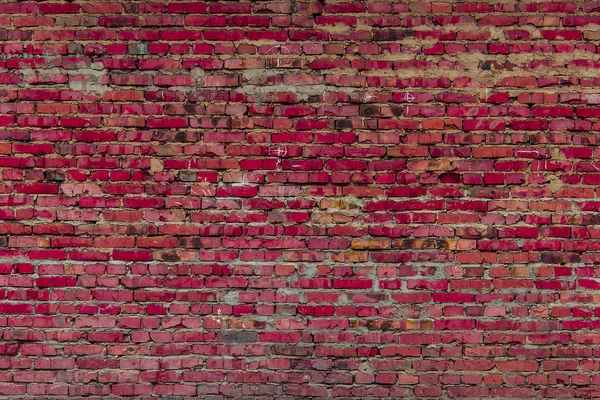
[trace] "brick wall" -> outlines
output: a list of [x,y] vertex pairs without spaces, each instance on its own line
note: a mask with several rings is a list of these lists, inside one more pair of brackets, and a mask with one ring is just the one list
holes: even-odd
[[23,398],[102,396],[237,398],[540,398],[587,398],[600,396],[599,276],[600,144],[600,2],[512,2],[287,1],[193,2],[2,2],[0,15],[0,396]]

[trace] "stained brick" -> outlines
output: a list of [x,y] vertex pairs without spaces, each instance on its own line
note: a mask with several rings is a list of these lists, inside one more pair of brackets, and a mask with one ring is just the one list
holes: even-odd
[[590,398],[599,396],[597,318],[598,210],[600,105],[598,46],[599,2],[550,1],[521,3],[309,1],[57,2],[0,3],[0,69],[0,202],[0,356],[0,395],[7,397],[329,398]]

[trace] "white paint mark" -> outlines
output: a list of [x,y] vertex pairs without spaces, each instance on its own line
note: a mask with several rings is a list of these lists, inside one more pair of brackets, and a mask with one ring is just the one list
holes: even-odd
[[494,120],[493,119],[490,123],[489,128],[492,130],[496,128],[501,126],[502,121]]
[[407,91],[404,98],[404,100],[407,102],[412,103],[415,99],[415,97],[409,93]]
[[465,114],[467,115],[465,116],[476,117],[479,111],[478,108],[473,107],[473,108],[468,109],[468,110]]
[[546,155],[537,150],[530,150],[530,154],[531,153],[542,158],[544,158]]
[[362,102],[365,103],[370,102],[375,96],[369,93],[365,93],[363,97]]
[[281,147],[272,147],[268,149],[268,154],[272,156],[283,157],[281,156],[286,156],[288,151],[286,147],[281,148]]

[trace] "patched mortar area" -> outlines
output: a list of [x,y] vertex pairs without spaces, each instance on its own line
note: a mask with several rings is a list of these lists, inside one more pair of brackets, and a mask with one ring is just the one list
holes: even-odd
[[293,84],[286,84],[264,85],[270,77],[282,77],[287,74],[304,73],[302,70],[279,69],[250,69],[242,73],[243,84],[235,89],[236,92],[252,96],[256,99],[256,102],[260,104],[267,102],[272,102],[268,95],[281,93],[282,94],[291,93],[295,95],[296,101],[313,103],[318,102],[323,102],[323,97],[328,90],[350,94],[354,93],[357,89],[345,87],[339,87],[322,84],[318,84],[306,85],[301,83]]
[[81,68],[65,70],[58,67],[48,68],[22,68],[17,71],[23,76],[23,85],[32,88],[38,88],[43,87],[44,83],[52,84],[53,77],[62,74],[67,74],[67,83],[70,90],[79,91],[86,95],[95,95],[102,99],[105,92],[110,90],[108,71],[104,67],[102,63],[94,63],[88,68]]

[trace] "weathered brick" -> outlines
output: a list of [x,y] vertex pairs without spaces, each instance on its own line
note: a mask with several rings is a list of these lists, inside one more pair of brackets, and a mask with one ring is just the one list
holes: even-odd
[[600,102],[597,48],[600,5],[594,1],[502,2],[250,2],[117,2],[10,2],[0,5],[1,68],[0,85],[0,313],[1,395],[8,397],[63,397],[384,398],[588,398],[598,396],[596,318],[598,211]]

